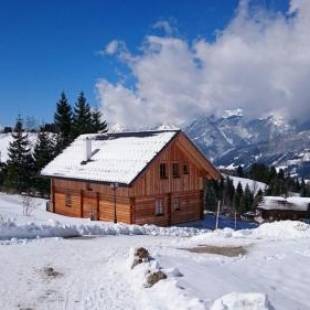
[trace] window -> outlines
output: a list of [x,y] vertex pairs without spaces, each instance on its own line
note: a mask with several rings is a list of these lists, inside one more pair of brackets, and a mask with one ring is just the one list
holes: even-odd
[[89,191],[92,191],[92,188],[91,183],[87,183],[86,185],[86,189]]
[[187,164],[184,164],[183,167],[183,173],[184,175],[188,175],[189,173],[189,168]]
[[155,204],[155,215],[158,216],[164,215],[164,211],[163,200],[161,199],[156,199]]
[[180,176],[179,169],[179,165],[178,163],[174,163],[172,164],[173,178],[179,178]]
[[180,200],[179,198],[174,198],[173,203],[173,209],[174,211],[178,211],[182,209],[181,208],[180,205],[181,207]]
[[167,172],[166,165],[165,163],[161,163],[160,166],[160,178],[163,179],[167,179]]
[[65,206],[67,207],[71,207],[72,206],[72,202],[71,195],[70,194],[66,194],[65,197]]

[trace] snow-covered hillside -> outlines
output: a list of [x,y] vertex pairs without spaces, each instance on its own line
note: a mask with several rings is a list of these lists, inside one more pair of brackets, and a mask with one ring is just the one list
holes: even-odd
[[[0,259],[3,266],[0,275],[0,309],[72,309],[76,310],[117,309],[168,309],[255,310],[280,309],[292,310],[308,308],[308,289],[310,285],[310,246],[310,226],[300,222],[280,222],[262,225],[256,229],[240,230],[225,229],[212,232],[185,227],[160,228],[153,226],[134,226],[91,221],[65,217],[44,211],[45,200],[33,199],[31,204],[36,207],[29,216],[23,216],[22,197],[0,194]],[[128,262],[132,249],[141,246],[146,247],[154,258],[149,268],[147,263],[131,271]],[[168,277],[149,288],[145,288],[143,282],[148,268],[161,269]]]
[[229,177],[233,182],[233,183],[235,190],[240,182],[241,185],[243,190],[245,190],[245,189],[248,184],[249,189],[255,194],[260,190],[263,192],[267,189],[267,184],[262,182],[256,181],[251,179],[238,177],[234,176],[229,176]]

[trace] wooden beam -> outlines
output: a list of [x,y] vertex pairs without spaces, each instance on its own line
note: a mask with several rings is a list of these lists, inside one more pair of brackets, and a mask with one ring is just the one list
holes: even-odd
[[52,177],[50,183],[51,191],[51,195],[50,199],[52,206],[52,210],[49,211],[52,211],[54,214],[55,212],[55,205],[54,207],[55,201],[55,195],[54,180]]
[[99,192],[96,192],[96,216],[97,214],[96,219],[99,220],[100,216],[100,212],[99,197]]
[[135,224],[135,198],[130,198],[130,224]]
[[83,201],[84,203],[83,199],[84,201],[83,196],[83,190],[80,190],[80,216],[82,219],[84,215],[83,212],[84,214],[83,209]]

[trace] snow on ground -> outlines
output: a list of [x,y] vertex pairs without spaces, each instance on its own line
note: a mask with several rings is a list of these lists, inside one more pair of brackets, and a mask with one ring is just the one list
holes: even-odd
[[[35,199],[36,208],[30,217],[22,215],[22,208],[19,197],[0,194],[0,213],[2,217],[0,225],[0,234],[5,231],[7,226],[22,227],[27,231],[37,226],[44,231],[56,223],[66,231],[68,227],[80,227],[78,232],[88,234],[89,230],[94,235],[97,229],[102,236],[82,236],[73,238],[37,238],[33,239],[5,238],[0,243],[0,259],[2,267],[0,274],[0,309],[48,309],[90,310],[103,309],[164,309],[258,310],[275,309],[299,310],[309,309],[310,265],[310,226],[300,222],[289,221],[265,224],[255,229],[244,229],[236,231],[229,228],[211,231],[182,227],[162,229],[155,227],[141,226],[138,235],[134,234],[137,228],[133,226],[93,222],[83,219],[75,219],[44,212],[44,200]],[[168,273],[168,278],[159,282],[150,288],[144,288],[141,273],[143,269],[131,270],[128,266],[129,250],[140,246],[146,247],[164,272]],[[242,249],[242,254],[235,256],[226,256],[235,248]],[[175,269],[183,273],[182,277],[175,277]],[[110,234],[103,234],[104,226]],[[217,250],[211,254],[210,248]]]
[[23,198],[17,195],[7,195],[0,192],[0,240],[8,240],[12,238],[21,238],[28,239],[42,237],[73,237],[87,235],[117,235],[121,234],[126,235],[159,235],[186,236],[192,236],[201,232],[203,230],[192,227],[160,227],[153,225],[134,225],[106,223],[98,221],[91,221],[88,219],[75,218],[63,216],[45,211],[45,207],[46,201],[42,199],[33,198],[31,203],[34,207],[30,215],[25,217],[23,214]]

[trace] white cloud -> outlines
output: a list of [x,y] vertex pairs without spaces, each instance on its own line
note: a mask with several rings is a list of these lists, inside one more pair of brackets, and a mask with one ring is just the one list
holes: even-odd
[[118,51],[119,47],[119,41],[117,40],[112,40],[106,47],[104,51],[106,54],[111,55],[115,54]]
[[110,46],[111,54],[117,54],[128,66],[136,82],[133,88],[127,88],[120,83],[113,84],[104,79],[97,83],[97,88],[105,116],[110,122],[132,127],[148,127],[163,123],[173,123],[179,125],[203,113],[221,113],[226,109],[243,108],[248,115],[259,116],[274,113],[294,118],[309,117],[310,109],[310,1],[295,0],[290,2],[290,8],[287,14],[267,12],[261,9],[254,11],[248,8],[247,1],[241,2],[235,16],[227,27],[218,34],[214,43],[201,38],[191,42],[175,37],[147,36],[142,44],[140,53],[132,55],[123,46],[118,50]]
[[173,35],[173,33],[176,33],[176,28],[169,22],[165,20],[159,20],[153,25],[153,29],[156,29],[163,30],[165,34],[169,36]]

